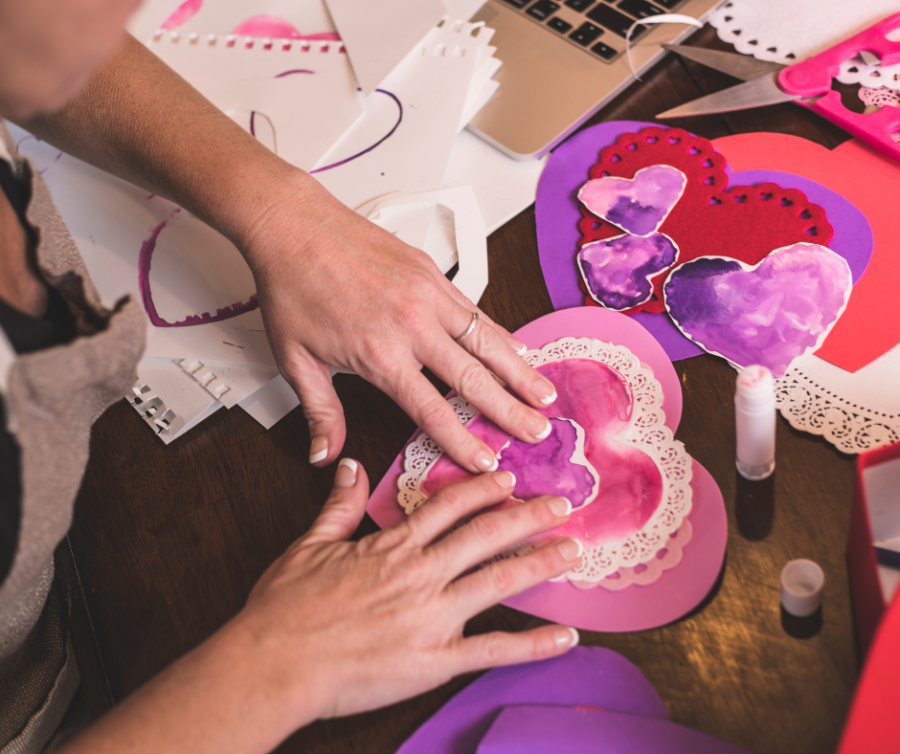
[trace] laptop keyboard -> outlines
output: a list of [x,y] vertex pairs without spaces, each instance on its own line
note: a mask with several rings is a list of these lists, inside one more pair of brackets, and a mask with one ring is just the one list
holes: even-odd
[[[674,10],[686,0],[574,0],[503,0],[506,4],[523,12],[527,17],[564,37],[571,43],[580,47],[590,54],[604,61],[612,61],[624,52],[624,41],[627,31],[635,21]],[[632,33],[631,40],[635,41],[648,31],[648,26],[637,25]]]

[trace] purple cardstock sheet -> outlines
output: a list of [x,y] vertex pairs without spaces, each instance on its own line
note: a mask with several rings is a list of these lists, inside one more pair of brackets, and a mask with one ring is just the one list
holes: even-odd
[[[538,186],[536,204],[536,224],[540,260],[545,280],[554,308],[558,310],[584,306],[584,295],[579,284],[580,274],[575,260],[581,235],[578,226],[581,215],[577,196],[580,189],[589,179],[589,168],[598,161],[602,149],[613,144],[621,134],[638,132],[644,128],[660,124],[630,121],[613,121],[589,128],[573,136],[554,151],[543,172]],[[865,271],[873,248],[873,233],[863,213],[842,196],[821,185],[797,175],[772,170],[750,170],[733,173],[728,168],[729,186],[754,185],[766,182],[800,190],[813,202],[823,207],[835,233],[828,247],[847,260],[855,283]],[[673,361],[705,353],[702,349],[684,336],[665,313],[654,314],[642,312],[631,317],[652,333]]]
[[505,707],[497,717],[477,748],[477,754],[608,754],[748,754],[746,750],[665,719],[642,717],[615,711],[575,707],[556,707],[548,705],[516,705]]
[[635,666],[619,654],[601,647],[577,647],[564,655],[553,659],[491,670],[460,691],[417,730],[396,754],[474,754],[479,744],[503,709],[511,705],[559,705],[563,707],[600,708],[640,716],[644,719],[669,720],[666,707],[650,683]]

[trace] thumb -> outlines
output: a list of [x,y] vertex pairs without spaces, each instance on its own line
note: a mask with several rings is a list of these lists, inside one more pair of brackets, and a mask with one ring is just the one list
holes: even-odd
[[346,437],[346,427],[343,408],[331,382],[330,366],[303,349],[282,372],[296,392],[309,425],[311,440],[309,462],[319,468],[330,464],[340,453]]
[[317,543],[334,542],[346,540],[356,531],[365,513],[369,490],[367,475],[361,465],[353,459],[345,458],[339,462],[332,491],[321,512],[304,539],[306,543]]

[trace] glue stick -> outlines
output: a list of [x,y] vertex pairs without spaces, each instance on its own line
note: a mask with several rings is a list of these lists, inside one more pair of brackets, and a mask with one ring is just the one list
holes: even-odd
[[736,454],[736,467],[741,476],[749,480],[762,480],[771,475],[775,468],[776,411],[774,381],[772,374],[765,366],[753,365],[742,369],[736,380],[735,406],[737,445]]

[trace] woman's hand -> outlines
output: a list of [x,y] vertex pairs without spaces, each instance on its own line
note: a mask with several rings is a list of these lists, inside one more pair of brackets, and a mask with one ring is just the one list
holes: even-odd
[[488,512],[455,529],[462,520],[508,498],[515,485],[508,471],[482,475],[442,490],[399,525],[353,542],[347,540],[362,519],[368,495],[367,477],[355,461],[343,460],[338,468],[333,492],[316,522],[261,578],[236,622],[249,629],[265,658],[258,665],[272,680],[272,689],[285,689],[285,735],[312,718],[346,715],[387,705],[434,688],[456,675],[499,665],[531,661],[562,654],[578,642],[575,629],[550,625],[517,634],[498,632],[463,638],[463,627],[472,616],[521,591],[574,568],[581,558],[582,546],[572,539],[558,539],[523,557],[496,562],[471,572],[477,565],[530,536],[557,527],[568,519],[572,507],[564,498],[544,497],[498,512]]
[[[459,464],[473,473],[495,469],[495,454],[461,425],[450,406],[420,371],[423,364],[498,425],[525,442],[538,442],[550,433],[549,420],[529,406],[544,407],[556,399],[554,386],[519,358],[525,347],[481,313],[474,329],[461,343],[455,342],[470,326],[476,308],[443,275],[431,259],[343,206],[308,175],[298,172],[238,241],[254,272],[267,333],[281,371],[297,392],[309,422],[312,439],[310,461],[318,465],[330,464],[339,454],[346,436],[342,406],[331,384],[329,364],[351,369],[387,393]],[[491,370],[527,403],[520,402],[497,383],[487,369]]]

